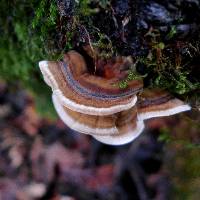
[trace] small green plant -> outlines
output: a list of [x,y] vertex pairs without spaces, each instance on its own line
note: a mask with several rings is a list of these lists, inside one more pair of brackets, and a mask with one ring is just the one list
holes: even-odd
[[92,42],[91,44],[94,48],[98,49],[99,53],[99,57],[104,58],[109,58],[113,56],[114,52],[114,48],[112,42],[108,36],[102,33],[98,30],[96,28],[96,32],[98,36],[98,38],[96,42]]
[[172,39],[176,34],[177,33],[176,26],[171,26],[170,32],[167,34],[166,38],[168,39]]
[[133,80],[140,80],[146,76],[147,75],[140,75],[134,71],[133,70],[129,70],[128,75],[125,80],[120,81],[118,85],[119,85],[119,88],[124,89],[127,87],[128,87],[128,83]]
[[182,72],[177,70],[173,73],[164,72],[160,73],[158,77],[155,80],[155,86],[163,88],[166,88],[173,92],[181,95],[186,93],[200,88],[200,83],[193,83],[189,81],[187,77],[188,73],[189,72]]

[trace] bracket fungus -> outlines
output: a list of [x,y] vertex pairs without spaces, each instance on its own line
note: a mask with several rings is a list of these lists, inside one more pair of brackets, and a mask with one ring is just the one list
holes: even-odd
[[173,97],[168,93],[159,89],[148,90],[143,88],[143,84],[142,80],[129,80],[127,87],[122,89],[118,87],[119,78],[115,77],[102,77],[89,73],[85,60],[80,54],[74,51],[71,51],[63,56],[63,61],[43,61],[39,62],[39,66],[45,81],[53,90],[52,98],[55,109],[62,120],[66,125],[75,130],[82,133],[91,135],[96,139],[103,143],[113,145],[119,145],[128,143],[135,139],[144,130],[144,125],[143,121],[150,118],[170,115],[185,111],[190,110],[190,106],[180,100]]
[[74,51],[71,51],[64,56],[64,60],[59,62],[46,61],[42,61],[39,63],[40,69],[44,77],[45,82],[52,88],[53,92],[58,98],[61,102],[61,104],[65,106],[74,111],[79,112],[84,114],[97,115],[101,116],[116,113],[125,110],[129,109],[134,106],[137,100],[136,94],[141,90],[143,86],[142,81],[136,80],[131,81],[128,87],[124,90],[119,89],[116,84],[118,80],[114,79],[107,79],[93,75],[89,74],[85,61],[81,55]]

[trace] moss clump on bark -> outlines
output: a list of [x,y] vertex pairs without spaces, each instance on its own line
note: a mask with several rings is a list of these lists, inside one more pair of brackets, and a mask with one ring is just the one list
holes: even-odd
[[36,98],[36,102],[42,113],[51,113],[47,110],[53,111],[51,104],[49,100],[50,96],[50,92],[46,85],[44,84],[38,68],[38,62],[43,59],[55,59],[57,55],[49,47],[53,38],[51,32],[55,32],[56,24],[56,18],[58,17],[57,8],[54,0],[49,3],[46,1],[37,1],[33,0],[29,1],[21,0],[13,1],[11,0],[1,5],[0,32],[1,32],[0,47],[0,78],[10,83],[14,89],[15,83],[20,83],[22,87],[29,89],[33,93]]

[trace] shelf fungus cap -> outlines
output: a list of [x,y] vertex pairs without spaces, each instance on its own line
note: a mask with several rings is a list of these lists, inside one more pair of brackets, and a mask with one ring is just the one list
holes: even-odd
[[54,93],[52,96],[53,103],[56,110],[59,116],[66,125],[72,129],[81,133],[92,135],[105,135],[116,134],[118,131],[115,126],[115,119],[113,115],[103,116],[97,116],[79,113],[71,110],[61,104],[58,98]]
[[137,104],[138,112],[138,117],[141,121],[142,120],[148,119],[156,117],[168,116],[176,114],[182,112],[190,110],[192,108],[187,104],[186,104],[182,101],[174,97],[170,94],[167,92],[160,89],[145,89],[139,98],[138,105]]
[[52,88],[54,96],[57,96],[62,105],[74,111],[79,112],[84,114],[95,115],[101,116],[108,115],[122,111],[127,110],[134,106],[137,100],[136,94],[142,90],[143,84],[141,80],[136,80],[130,81],[126,89],[120,89],[116,83],[119,81],[115,79],[108,79],[90,74],[88,71],[84,58],[78,53],[74,51],[71,51],[64,55],[63,61],[51,62],[53,61],[42,61],[38,64],[43,75],[45,82]]
[[[140,120],[136,120],[135,122],[134,120],[134,128],[133,126],[128,128],[127,126],[127,132],[120,131],[120,134],[104,136],[93,136],[95,139],[105,144],[112,145],[123,145],[131,142],[135,139],[141,134],[144,129],[144,122]],[[128,124],[127,125],[128,127]]]
[[98,136],[94,135],[93,137],[97,140],[105,144],[112,145],[121,145],[129,143],[135,139],[141,134],[144,129],[144,124],[143,120],[139,120],[137,114],[137,110],[136,106],[126,111],[123,111],[117,114],[116,113],[117,117],[115,124],[118,130],[118,134],[109,135],[105,136]]
[[80,113],[70,110],[62,105],[59,100],[55,94],[53,94],[52,97],[55,108],[59,116],[65,124],[74,130],[82,133],[92,135],[94,138],[103,143],[113,145],[121,145],[130,142],[134,139],[143,131],[144,127],[143,121],[137,121],[137,112],[135,106],[129,110],[107,116],[94,116]]

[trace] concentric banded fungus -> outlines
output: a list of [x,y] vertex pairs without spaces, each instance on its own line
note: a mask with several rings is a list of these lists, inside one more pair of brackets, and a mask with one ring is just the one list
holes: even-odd
[[81,55],[74,51],[71,51],[64,56],[64,62],[53,62],[43,61],[39,63],[40,68],[47,84],[52,88],[53,92],[58,98],[62,105],[63,105],[74,111],[86,114],[93,115],[97,115],[101,116],[116,113],[125,110],[127,110],[134,106],[137,100],[136,94],[142,89],[143,84],[141,80],[136,80],[130,81],[128,87],[125,89],[120,89],[117,85],[118,80],[114,79],[107,79],[89,74],[86,65],[85,61]]
[[143,120],[156,117],[168,116],[179,113],[181,112],[190,110],[191,108],[190,106],[186,104],[182,101],[176,98],[175,98],[167,92],[160,89],[156,89],[150,90],[151,89],[147,89],[145,90],[144,90],[139,99],[138,108],[138,118],[141,120]]
[[144,127],[143,121],[137,121],[137,113],[136,106],[127,111],[123,111],[119,113],[107,116],[96,116],[88,115],[72,111],[63,106],[59,101],[56,95],[52,95],[53,102],[55,107],[58,114],[65,124],[66,124],[73,129],[79,132],[92,135],[93,137],[102,142],[107,144],[116,145],[125,144],[132,141],[134,139],[143,131]]
[[[105,78],[93,75],[89,73],[85,62],[81,55],[74,51],[71,51],[64,56],[64,62],[55,62],[43,61],[39,63],[40,68],[44,77],[45,82],[52,88],[53,92],[52,97],[55,108],[58,114],[65,124],[71,128],[79,132],[92,135],[96,139],[105,144],[118,145],[125,144],[132,141],[134,139],[143,131],[144,127],[143,120],[155,117],[167,116],[192,109],[190,107],[190,106],[178,99],[173,97],[168,93],[159,89],[148,90],[144,90],[139,97],[139,102],[136,104],[137,99],[136,94],[142,89],[143,85],[141,80],[135,80],[128,82],[128,87],[124,89],[120,89],[117,85],[119,80],[114,76],[118,75],[119,71],[115,71],[110,77],[110,70],[120,68],[119,64],[123,63],[123,59],[113,65],[107,65],[106,68],[109,73],[104,76],[108,78]],[[127,59],[123,66],[127,67],[128,60]]]

